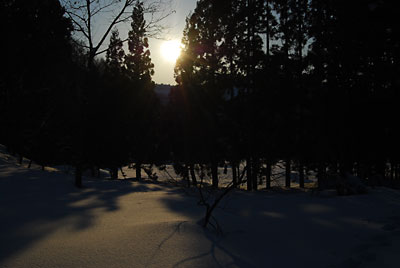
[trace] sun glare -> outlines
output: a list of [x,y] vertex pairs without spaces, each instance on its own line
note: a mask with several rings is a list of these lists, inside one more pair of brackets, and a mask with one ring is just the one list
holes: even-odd
[[179,41],[175,40],[171,40],[169,41],[165,41],[161,46],[161,53],[164,59],[170,62],[171,62],[175,63],[180,54],[181,50],[181,44]]

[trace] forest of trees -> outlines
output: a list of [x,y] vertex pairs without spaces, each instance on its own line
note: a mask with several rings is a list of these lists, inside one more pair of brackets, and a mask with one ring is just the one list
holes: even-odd
[[266,188],[271,188],[271,169],[277,163],[285,162],[287,188],[291,186],[290,174],[292,170],[299,173],[300,187],[304,187],[305,172],[316,171],[319,187],[333,175],[352,174],[372,184],[399,185],[400,160],[396,109],[399,99],[400,79],[400,26],[397,22],[400,12],[394,5],[394,0],[198,0],[196,9],[187,19],[182,41],[184,47],[175,67],[176,86],[172,86],[169,105],[162,107],[154,93],[153,70],[147,38],[143,2],[131,0],[131,16],[124,21],[130,24],[128,39],[121,39],[116,28],[111,29],[105,58],[95,57],[96,51],[89,38],[89,46],[81,45],[83,41],[72,38],[72,32],[80,30],[58,0],[7,0],[0,3],[0,25],[3,36],[0,46],[4,71],[0,75],[0,143],[6,145],[9,151],[31,159],[42,165],[67,164],[76,167],[76,184],[80,187],[82,171],[87,168],[106,167],[117,177],[119,167],[132,163],[136,165],[138,179],[142,164],[157,164],[171,162],[180,167],[182,176],[193,183],[197,183],[195,170],[200,166],[210,171],[213,187],[219,187],[218,167],[224,165],[232,167],[232,181],[237,184],[241,173],[245,172],[247,190],[258,190],[260,178],[264,178]]
[[[394,7],[392,1],[329,1],[315,0],[248,0],[220,1],[204,0],[198,2],[197,7],[187,21],[183,39],[184,51],[176,66],[176,77],[178,84],[171,97],[173,118],[177,123],[173,131],[177,132],[174,152],[190,167],[195,163],[208,164],[213,171],[221,162],[228,161],[234,169],[241,161],[246,161],[247,189],[257,189],[260,175],[266,178],[266,187],[270,188],[271,166],[280,161],[285,161],[286,177],[286,186],[290,187],[290,170],[297,170],[300,178],[300,186],[304,187],[304,170],[313,170],[317,172],[320,186],[332,174],[353,174],[374,184],[380,184],[387,179],[398,180],[399,168],[396,104],[399,99],[399,26],[394,22],[399,14]],[[212,172],[214,186],[218,185],[217,172]],[[233,172],[233,181],[238,174]]]

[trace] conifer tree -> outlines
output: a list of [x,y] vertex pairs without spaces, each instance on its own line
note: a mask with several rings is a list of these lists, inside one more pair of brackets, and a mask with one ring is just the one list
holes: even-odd
[[119,33],[117,29],[114,29],[111,34],[110,40],[109,47],[106,54],[106,64],[108,69],[112,72],[120,73],[122,72],[124,67],[124,63],[125,53],[123,49],[123,43],[119,36]]
[[137,179],[141,179],[141,168],[142,162],[146,160],[151,150],[151,141],[153,132],[152,125],[155,119],[154,99],[154,83],[151,77],[154,73],[154,65],[151,61],[148,39],[146,35],[146,22],[144,18],[144,10],[142,1],[138,1],[133,9],[132,16],[131,29],[128,34],[128,52],[124,59],[126,73],[130,81],[132,89],[136,92],[137,104],[135,108],[136,113],[133,125],[135,129],[131,132],[133,141],[132,144],[134,152],[133,157],[136,161],[136,175]]
[[184,95],[191,101],[186,108],[190,111],[184,119],[184,137],[182,137],[184,141],[184,152],[189,152],[190,157],[189,162],[193,162],[193,154],[205,164],[210,165],[211,171],[212,183],[214,187],[218,187],[218,162],[220,162],[222,157],[222,152],[219,148],[221,145],[220,132],[220,119],[218,111],[222,110],[223,104],[223,95],[225,90],[224,81],[222,75],[226,67],[223,58],[221,47],[223,32],[221,20],[224,15],[226,1],[203,0],[198,2],[197,6],[193,14],[188,18],[182,42],[184,46],[180,59],[178,59],[175,71],[180,89],[184,91]]
[[132,16],[131,29],[128,34],[128,53],[125,57],[125,63],[128,75],[130,79],[135,82],[145,83],[151,83],[151,77],[154,73],[154,65],[151,61],[149,48],[148,39],[146,35],[146,23],[144,17],[144,10],[142,1],[137,1],[137,2],[133,9]]
[[72,27],[69,20],[64,17],[64,11],[57,0],[37,0],[27,1],[17,0],[11,1],[7,0],[0,3],[0,28],[3,35],[8,37],[0,43],[0,49],[4,54],[2,58],[2,71],[0,75],[0,123],[2,127],[0,134],[0,143],[4,143],[14,151],[47,162],[54,159],[47,154],[57,146],[52,143],[52,139],[40,138],[43,134],[54,130],[54,125],[49,124],[49,119],[53,117],[57,108],[56,103],[64,88],[59,85],[59,81],[67,72],[71,50],[70,43],[70,35]]

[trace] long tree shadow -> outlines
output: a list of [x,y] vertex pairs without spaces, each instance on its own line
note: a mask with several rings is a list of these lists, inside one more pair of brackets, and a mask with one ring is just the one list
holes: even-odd
[[98,210],[109,212],[119,210],[120,206],[118,202],[122,196],[134,193],[153,191],[158,191],[162,188],[155,184],[137,183],[128,180],[106,181],[86,178],[84,189],[76,189],[73,185],[73,176],[60,173],[28,169],[7,163],[0,159],[0,235],[1,239],[0,246],[0,263],[6,259],[28,248],[57,230],[66,226],[76,232],[89,228],[95,224]]
[[[247,261],[243,258],[238,255],[233,253],[229,250],[224,247],[222,243],[224,238],[216,236],[212,231],[203,228],[203,233],[204,237],[210,241],[211,245],[209,250],[203,253],[198,254],[194,256],[188,257],[179,261],[173,265],[174,268],[183,267],[186,265],[190,265],[191,262],[197,260],[201,260],[205,258],[211,258],[213,263],[213,267],[246,267],[251,268],[256,266]],[[231,259],[228,262],[219,260],[217,251],[220,251]]]
[[[361,256],[367,256],[369,252],[359,252],[358,249],[376,236],[383,236],[387,240],[396,230],[400,230],[400,221],[395,217],[400,211],[400,193],[389,189],[376,189],[370,194],[359,196],[333,197],[332,198],[316,197],[306,193],[283,194],[270,192],[249,193],[243,192],[234,192],[225,199],[215,211],[215,215],[224,232],[222,236],[205,229],[201,236],[208,241],[209,250],[192,251],[192,256],[184,258],[176,263],[175,267],[186,266],[199,261],[213,260],[213,267],[257,267],[261,266],[282,267],[291,267],[295,258],[297,267],[325,267],[320,264],[334,264],[339,266],[345,262],[345,257],[352,253],[360,257],[360,262],[369,262]],[[167,199],[163,200],[172,211],[194,217],[199,217],[195,209],[186,208],[182,202],[189,202],[184,199]],[[192,206],[197,205],[192,201]]]

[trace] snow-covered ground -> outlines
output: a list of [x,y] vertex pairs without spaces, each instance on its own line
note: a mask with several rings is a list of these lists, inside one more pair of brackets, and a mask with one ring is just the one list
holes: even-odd
[[0,147],[0,267],[173,267],[400,267],[400,192],[385,188],[374,188],[367,195],[339,197],[322,194],[318,195],[307,192],[277,191],[251,193],[236,191],[227,196],[215,213],[224,234],[219,236],[212,230],[205,230],[198,223],[204,212],[204,207],[199,206],[196,192],[159,182],[139,182],[132,180],[122,180],[114,181],[84,177],[84,189],[79,190],[73,187],[73,175],[51,168],[42,171],[36,165],[29,169],[16,163],[16,159],[9,156]]

